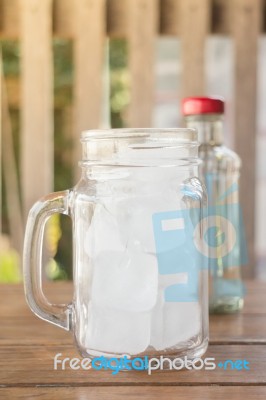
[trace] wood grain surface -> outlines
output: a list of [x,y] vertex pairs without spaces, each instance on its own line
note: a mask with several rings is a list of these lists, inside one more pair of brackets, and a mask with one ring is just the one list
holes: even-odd
[[131,400],[136,398],[146,400],[152,399],[159,400],[165,399],[170,400],[189,400],[193,399],[202,400],[219,400],[230,399],[237,400],[248,399],[265,400],[266,392],[266,387],[220,387],[216,386],[200,387],[145,387],[135,386],[133,391],[131,387],[93,387],[87,388],[81,387],[41,388],[20,388],[2,389],[1,392],[5,400],[14,399],[26,399],[37,398],[41,400],[56,400],[60,399],[69,400],[83,400],[87,399],[91,400],[106,399],[124,399]]
[[[205,357],[215,357],[216,364],[229,360],[246,359],[251,369],[242,371],[220,368],[210,371],[187,371],[154,371],[150,376],[144,371],[121,372],[113,376],[112,371],[72,370],[67,364],[65,370],[54,370],[54,356],[60,352],[62,357],[80,357],[73,343],[72,335],[39,319],[32,314],[25,303],[22,285],[0,285],[0,316],[1,320],[0,341],[0,399],[30,399],[36,397],[42,399],[74,399],[119,398],[126,397],[131,399],[140,397],[144,399],[188,399],[192,398],[203,399],[238,399],[264,399],[266,395],[266,373],[265,369],[266,351],[266,283],[253,281],[247,283],[247,296],[244,310],[237,315],[210,316],[210,345]],[[72,283],[49,283],[45,288],[46,296],[55,303],[70,302],[72,295]]]

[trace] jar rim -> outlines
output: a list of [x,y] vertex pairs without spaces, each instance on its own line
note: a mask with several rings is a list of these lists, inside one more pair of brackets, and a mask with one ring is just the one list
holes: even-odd
[[83,131],[81,135],[81,142],[85,142],[89,140],[117,140],[124,139],[143,138],[147,137],[153,141],[158,141],[162,140],[164,141],[168,139],[176,143],[183,144],[196,144],[198,141],[198,135],[196,129],[192,128],[120,128],[118,129],[96,129]]

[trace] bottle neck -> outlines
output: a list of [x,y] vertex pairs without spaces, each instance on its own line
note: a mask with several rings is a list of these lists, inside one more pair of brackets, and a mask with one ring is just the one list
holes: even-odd
[[223,114],[201,114],[199,115],[193,115],[185,117],[186,127],[189,128],[193,128],[197,129],[198,133],[198,140],[201,145],[219,146],[223,144]]

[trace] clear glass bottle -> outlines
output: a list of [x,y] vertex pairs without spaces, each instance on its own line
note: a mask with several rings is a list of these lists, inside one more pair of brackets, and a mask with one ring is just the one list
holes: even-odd
[[238,185],[240,173],[241,161],[238,155],[224,145],[224,102],[221,98],[205,97],[191,97],[183,99],[182,110],[187,128],[197,128],[200,145],[199,156],[203,162],[200,168],[200,177],[206,186],[208,195],[208,218],[209,224],[208,233],[205,239],[208,243],[209,257],[209,304],[210,312],[217,313],[231,313],[242,309],[244,292],[241,277],[241,267],[246,261],[242,222],[239,204],[239,194]]

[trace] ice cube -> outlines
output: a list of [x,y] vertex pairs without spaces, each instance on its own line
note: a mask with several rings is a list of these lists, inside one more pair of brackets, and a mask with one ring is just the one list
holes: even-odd
[[134,355],[145,351],[149,344],[150,338],[150,330],[151,314],[147,312],[138,313],[119,310],[115,310],[109,307],[98,307],[92,303],[89,307],[88,312],[88,321],[85,348],[86,347],[89,353],[91,348],[93,351],[105,352]]
[[153,222],[153,215],[160,212],[173,211],[177,210],[179,206],[178,202],[173,199],[170,202],[170,199],[163,195],[157,196],[148,195],[140,197],[135,196],[128,199],[120,200],[117,204],[116,209],[113,207],[113,213],[117,215],[116,219],[118,223],[118,227],[120,232],[120,236],[126,245],[131,247],[135,245],[140,246],[143,252],[154,254],[157,252],[156,251]]
[[[160,212],[172,211],[180,209],[179,180],[174,178],[177,174],[171,168],[167,168],[162,171],[158,171],[158,168],[141,168],[137,170],[133,169],[127,179],[115,179],[102,182],[99,188],[99,195],[101,200],[101,204],[97,204],[86,238],[86,250],[92,258],[99,250],[107,250],[120,251],[122,246],[130,246],[131,247],[141,245],[142,251],[153,254],[156,254],[153,226],[153,214]],[[163,174],[161,179],[157,179],[160,172]],[[175,183],[169,183],[170,176]]]
[[178,284],[186,284],[188,281],[188,274],[185,272],[180,272],[178,273],[162,275],[160,274],[158,279],[159,287],[163,289],[171,285]]
[[135,200],[123,205],[127,210],[127,215],[124,214],[124,220],[122,214],[119,219],[121,234],[122,235],[127,238],[127,243],[131,246],[137,245],[141,247],[143,251],[151,254],[155,254],[155,242],[154,238],[152,217],[153,211],[153,207],[152,203],[147,205],[140,199],[133,199]]
[[157,300],[158,280],[158,272],[157,261],[155,256],[143,253],[139,249],[135,248],[132,252],[130,248],[123,252],[104,252],[100,254],[95,258],[93,267],[92,298],[93,303],[99,306],[106,307],[110,307],[117,310],[124,310],[138,312],[151,310],[154,306]]
[[97,204],[90,224],[88,229],[85,234],[84,245],[84,249],[87,255],[93,258],[102,252],[110,250],[111,251],[118,251],[123,252],[125,251],[125,247],[122,242],[120,235],[118,224],[116,217],[109,212],[103,204]]
[[164,350],[173,347],[177,347],[183,343],[181,342],[186,342],[194,336],[199,335],[201,327],[200,320],[201,316],[199,302],[165,302],[163,290],[160,290],[160,292],[156,306],[153,311],[151,325],[151,345],[157,350]]

